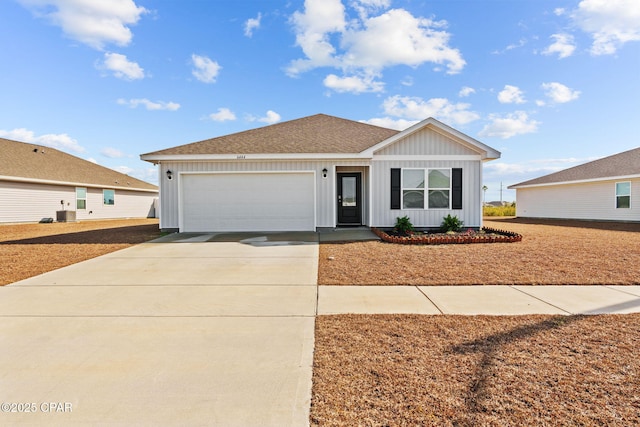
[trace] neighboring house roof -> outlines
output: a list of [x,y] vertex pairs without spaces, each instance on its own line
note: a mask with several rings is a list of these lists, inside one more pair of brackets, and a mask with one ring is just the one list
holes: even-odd
[[325,158],[330,156],[343,157],[353,156],[367,158],[371,158],[375,152],[415,132],[427,127],[444,134],[477,152],[484,159],[500,158],[500,153],[472,138],[432,118],[427,119],[401,132],[395,130],[322,114],[311,116],[179,146],[141,155],[141,159],[154,162],[165,160],[192,160],[218,158],[234,159],[238,156],[250,155],[254,158],[299,158],[304,156]]
[[358,153],[398,133],[398,131],[331,116],[322,114],[312,116],[205,140],[145,154],[142,156],[173,155],[223,154],[275,154],[296,153],[300,154],[319,153]]
[[640,176],[640,147],[634,149],[600,159],[570,168],[534,179],[522,182],[508,187],[514,189],[533,186],[552,185],[556,184],[589,181],[629,177]]
[[34,182],[115,189],[122,189],[158,192],[158,187],[154,185],[71,155],[55,149],[37,144],[26,143],[0,138],[0,180],[5,180],[27,182]]

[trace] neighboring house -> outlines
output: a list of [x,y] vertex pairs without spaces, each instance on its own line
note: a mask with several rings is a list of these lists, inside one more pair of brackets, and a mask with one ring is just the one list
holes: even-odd
[[151,184],[73,156],[52,148],[36,144],[24,143],[0,138],[0,222],[35,222],[48,218],[57,219],[57,211],[75,211],[75,220],[150,217],[155,216],[154,204],[158,196],[158,187]]
[[326,115],[320,114],[308,117],[141,155],[142,159],[160,165],[160,229],[186,232],[308,230],[329,227],[360,225],[392,228],[397,217],[408,216],[416,227],[438,227],[447,214],[458,216],[468,227],[480,227],[482,220],[482,161],[499,158],[500,153],[472,138],[432,118],[427,119],[402,132]]
[[640,221],[640,147],[628,151],[607,157],[511,186],[510,189],[516,189],[516,213],[518,217],[621,221]]

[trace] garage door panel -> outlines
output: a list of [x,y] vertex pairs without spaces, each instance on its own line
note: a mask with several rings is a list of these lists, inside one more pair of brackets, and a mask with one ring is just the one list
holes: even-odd
[[294,173],[232,173],[183,175],[181,180],[183,225],[182,231],[193,232],[216,231],[307,231],[315,229],[315,214],[314,174],[306,172]]

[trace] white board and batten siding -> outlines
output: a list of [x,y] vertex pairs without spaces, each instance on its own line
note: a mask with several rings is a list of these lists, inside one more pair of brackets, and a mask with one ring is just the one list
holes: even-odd
[[102,188],[87,188],[86,209],[76,210],[76,186],[71,186],[10,181],[0,181],[0,223],[21,222],[37,222],[45,218],[52,218],[56,221],[56,212],[60,210],[76,211],[76,220],[135,218],[145,218],[154,216],[153,205],[158,196],[156,192],[146,192],[115,189],[115,205],[104,205]]
[[[372,197],[372,215],[371,226],[388,227],[394,225],[397,217],[408,216],[414,225],[420,227],[436,227],[440,225],[444,216],[450,215],[459,217],[467,227],[482,227],[482,202],[481,198],[482,168],[481,156],[477,151],[448,136],[429,128],[425,128],[408,136],[397,142],[376,152],[371,165],[372,179],[371,186],[376,189]],[[463,201],[461,210],[443,209],[406,209],[392,210],[390,197],[391,189],[391,168],[451,169],[461,167],[463,183]]]
[[[388,227],[394,225],[397,217],[408,216],[415,227],[436,227],[440,225],[444,216],[450,214],[461,219],[466,227],[482,227],[482,205],[480,184],[482,180],[482,165],[480,161],[462,160],[412,161],[378,161],[372,162],[372,187],[376,189],[372,202],[372,226],[379,227]],[[462,168],[462,189],[463,201],[461,210],[443,209],[407,209],[391,210],[391,170],[394,168],[446,169],[457,168]]]
[[[596,220],[615,221],[640,221],[640,178],[629,179],[611,180],[558,185],[549,185],[517,189],[516,215],[519,217],[538,218]],[[616,208],[616,201],[615,186],[616,182],[631,182],[631,208]]]
[[[315,187],[310,191],[314,191],[315,221],[314,227],[335,227],[336,207],[335,203],[336,191],[335,173],[337,167],[355,167],[368,165],[368,161],[356,159],[352,161],[315,160],[271,161],[253,161],[249,160],[241,162],[229,161],[173,162],[164,162],[160,164],[160,177],[162,181],[160,199],[160,229],[181,230],[181,208],[182,179],[191,174],[240,173],[305,173],[314,175]],[[172,171],[173,180],[168,180],[166,176],[167,169]],[[323,177],[322,169],[327,169],[327,177]]]

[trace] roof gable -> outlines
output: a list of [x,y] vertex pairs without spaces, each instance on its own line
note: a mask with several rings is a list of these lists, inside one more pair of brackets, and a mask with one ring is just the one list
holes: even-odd
[[208,155],[276,154],[346,153],[358,153],[398,133],[398,131],[340,118],[322,114],[311,116],[205,140],[141,155],[144,160],[155,160],[157,156]]
[[597,180],[602,179],[637,175],[640,176],[640,147],[634,149],[610,156],[550,174],[510,186],[508,188],[516,188],[541,185],[547,185],[568,182]]
[[[482,160],[490,160],[499,158],[501,154],[500,152],[461,132],[431,117],[430,117],[366,150],[370,153],[378,155],[389,153],[392,146],[396,144],[401,144],[408,141],[411,144],[415,144],[422,145],[422,150],[426,150],[426,147],[430,145],[429,150],[438,149],[445,150],[444,146],[452,143],[462,146],[460,147],[450,146],[446,149],[451,151],[445,154],[453,154],[474,153],[480,156]],[[415,137],[421,134],[426,135],[430,134],[438,137],[433,139],[432,144],[427,141],[418,142]],[[425,152],[421,154],[438,154],[431,152]],[[432,145],[441,145],[439,148]]]
[[26,143],[0,138],[0,177],[7,179],[14,178],[27,181],[50,181],[71,184],[78,184],[86,186],[98,186],[108,188],[123,188],[147,191],[157,191],[157,186],[82,159],[52,148],[30,143]]

